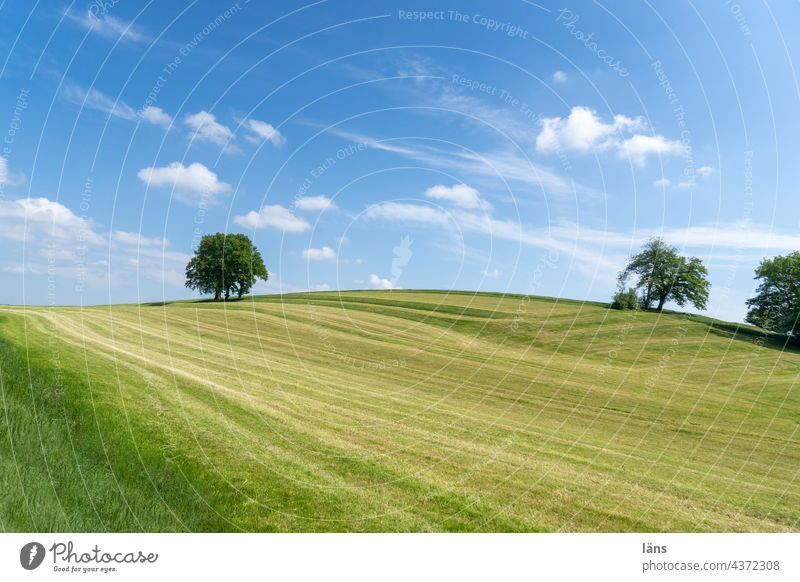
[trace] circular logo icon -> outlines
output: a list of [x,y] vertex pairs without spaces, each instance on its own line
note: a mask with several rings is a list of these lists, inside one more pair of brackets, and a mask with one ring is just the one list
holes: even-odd
[[20,562],[23,568],[27,570],[33,570],[40,566],[45,557],[45,549],[43,545],[37,542],[30,542],[23,546],[20,552]]

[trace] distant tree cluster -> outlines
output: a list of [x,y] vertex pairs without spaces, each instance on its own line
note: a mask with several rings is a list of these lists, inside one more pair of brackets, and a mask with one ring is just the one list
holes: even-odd
[[234,294],[239,298],[249,292],[258,279],[267,281],[268,273],[260,253],[247,236],[242,234],[231,234],[218,233],[204,236],[186,268],[186,287],[203,294],[213,294],[214,300],[219,300],[224,297],[226,301]]
[[[631,257],[626,267],[618,276],[619,289],[612,299],[611,307],[615,309],[631,310],[640,309],[662,311],[666,303],[671,301],[681,306],[689,303],[700,309],[706,309],[709,293],[708,270],[697,257],[684,257],[679,254],[677,248],[669,245],[662,238],[652,238],[644,245],[641,252]],[[746,302],[748,309],[746,321],[763,329],[785,335],[792,341],[800,344],[800,251],[785,255],[763,260],[755,271],[755,279],[759,281],[757,295]],[[626,289],[626,285],[633,278],[633,287]]]

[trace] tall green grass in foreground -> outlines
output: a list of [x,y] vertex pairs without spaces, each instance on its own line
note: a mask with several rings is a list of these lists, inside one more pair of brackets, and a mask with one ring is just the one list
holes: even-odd
[[800,525],[800,355],[754,330],[699,317],[611,311],[597,304],[486,294],[395,291],[301,294],[255,298],[233,303],[179,302],[165,305],[0,309],[0,480],[0,526],[3,530],[222,531],[798,531]]

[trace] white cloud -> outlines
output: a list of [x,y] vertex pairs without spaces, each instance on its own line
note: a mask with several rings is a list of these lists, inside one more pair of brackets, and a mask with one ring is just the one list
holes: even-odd
[[222,147],[229,143],[233,135],[232,131],[224,125],[216,121],[216,117],[212,114],[206,111],[201,111],[194,114],[188,114],[183,121],[194,131],[192,138],[199,141],[207,141]]
[[712,166],[704,165],[697,168],[696,173],[702,177],[706,177],[714,174],[716,170]]
[[469,209],[479,208],[482,204],[479,192],[475,189],[464,184],[456,184],[450,187],[442,185],[436,185],[427,189],[425,195],[430,198],[442,200],[446,200],[464,208],[471,208]]
[[122,39],[128,41],[138,43],[145,43],[149,42],[149,37],[137,27],[130,23],[107,14],[99,15],[90,9],[85,13],[77,13],[73,11],[67,11],[66,16],[86,29],[110,40]]
[[168,114],[162,109],[160,107],[149,105],[139,111],[140,118],[146,122],[167,128],[173,123],[173,117]]
[[633,119],[622,115],[615,116],[613,123],[604,123],[595,111],[583,106],[576,106],[571,109],[569,116],[565,118],[555,117],[542,119],[541,123],[542,129],[536,140],[537,151],[546,152],[554,152],[560,150],[568,150],[587,151],[591,149],[607,149],[613,146],[613,136],[624,130],[634,130],[644,128],[644,121],[640,118]]
[[375,274],[370,274],[368,278],[368,282],[373,288],[380,289],[397,289],[394,283],[390,280],[379,276]]
[[220,181],[216,173],[212,171],[202,164],[195,162],[186,167],[181,162],[174,162],[165,167],[151,167],[140,170],[137,175],[147,186],[172,188],[176,194],[176,198],[184,202],[192,202],[204,198],[213,201],[216,195],[230,192],[232,188],[229,184]]
[[302,232],[311,228],[311,225],[303,219],[296,216],[288,209],[279,205],[265,205],[258,212],[252,211],[242,216],[237,216],[233,219],[235,223],[246,228],[255,229],[274,228],[288,232]]
[[[478,153],[463,151],[451,151],[429,146],[402,146],[388,140],[380,141],[368,136],[339,129],[334,127],[326,130],[333,134],[377,150],[388,152],[454,173],[462,172],[466,175],[473,176],[475,180],[489,180],[494,184],[498,181],[519,183],[559,194],[585,194],[589,196],[599,197],[603,195],[591,187],[575,183],[572,179],[567,180],[542,165],[515,151],[501,151]],[[524,137],[529,139],[529,133],[525,130]]]
[[172,121],[172,117],[158,107],[148,106],[138,112],[126,103],[120,99],[115,99],[94,88],[86,89],[74,84],[67,84],[62,89],[61,96],[69,102],[82,108],[98,111],[114,117],[128,121],[140,121],[168,128]]
[[[541,121],[541,130],[536,139],[536,149],[543,153],[549,153],[570,150],[584,152],[614,150],[622,157],[627,157],[635,164],[642,165],[650,154],[671,155],[680,155],[686,151],[686,147],[678,141],[668,140],[661,135],[648,135],[633,133],[647,129],[647,125],[641,117],[632,118],[622,115],[616,115],[611,123],[604,122],[595,111],[583,106],[574,106],[566,118],[557,117],[545,118]],[[624,134],[634,134],[625,139]]]
[[654,154],[662,156],[676,156],[683,155],[686,151],[686,147],[681,142],[668,140],[663,135],[643,135],[639,134],[632,137],[621,142],[619,146],[619,157],[628,158],[635,164],[641,166],[646,162],[647,156]]
[[654,180],[653,185],[657,187],[667,187],[671,184],[671,180],[665,178]]
[[498,279],[502,274],[502,271],[499,270],[495,268],[496,269],[490,270],[486,270],[483,272],[484,276],[490,278],[494,279]]
[[62,89],[61,94],[66,100],[78,106],[102,112],[108,115],[129,121],[135,121],[139,119],[137,112],[131,107],[122,101],[111,97],[94,88],[86,90],[74,84],[67,84]]
[[10,171],[8,167],[8,163],[5,157],[0,156],[0,185],[7,185],[12,186],[21,185],[26,182],[26,177],[22,174],[18,174]]
[[243,121],[243,125],[251,132],[246,138],[253,143],[261,143],[265,141],[270,141],[272,145],[278,148],[283,146],[287,141],[277,128],[266,122],[250,118]]
[[39,198],[24,198],[13,200],[0,200],[0,237],[20,241],[36,240],[42,238],[52,239],[63,243],[83,241],[88,244],[101,244],[105,239],[93,230],[92,221],[82,219],[61,203],[41,197]]
[[111,233],[110,238],[113,242],[133,247],[165,248],[170,246],[170,241],[162,237],[148,237],[137,233],[117,230]]
[[323,246],[322,248],[308,248],[303,250],[302,253],[303,257],[310,261],[334,261],[336,258],[336,252],[331,248],[327,246]]
[[304,197],[300,197],[295,200],[295,205],[299,210],[312,211],[333,210],[337,207],[331,198],[321,195],[320,196]]
[[320,283],[322,284],[317,284],[314,286],[314,290],[319,291],[329,291],[331,290],[331,286],[329,284],[325,283]]
[[721,223],[716,225],[698,226],[664,230],[654,234],[663,236],[674,244],[692,247],[706,247],[744,249],[762,249],[766,251],[791,251],[800,249],[800,235],[783,232],[767,225],[759,225],[744,221],[729,223]]
[[614,262],[607,259],[591,245],[585,249],[577,249],[567,241],[553,235],[553,228],[530,228],[512,220],[495,218],[486,213],[477,213],[463,210],[447,213],[426,206],[402,203],[389,202],[368,207],[364,214],[365,218],[385,220],[395,222],[411,222],[438,227],[458,236],[468,233],[478,234],[539,248],[553,250],[571,256],[587,268],[600,268],[614,272],[618,267]]
[[373,205],[367,208],[363,216],[368,219],[382,219],[392,221],[425,223],[440,226],[446,226],[451,222],[447,214],[440,210],[427,206],[413,204],[392,202],[388,202]]
[[130,290],[137,288],[136,280],[148,279],[183,288],[184,279],[183,270],[190,256],[186,253],[169,250],[170,242],[166,238],[144,236],[136,233],[122,231],[100,234],[90,219],[79,217],[63,204],[46,198],[28,198],[23,199],[0,201],[0,238],[6,238],[25,246],[26,261],[3,265],[3,270],[36,275],[46,274],[56,278],[60,297],[63,290],[68,296],[72,289],[80,295],[84,290],[105,291],[113,287]]
[[552,77],[554,83],[563,83],[567,81],[567,75],[564,71],[558,70],[556,71],[555,71]]

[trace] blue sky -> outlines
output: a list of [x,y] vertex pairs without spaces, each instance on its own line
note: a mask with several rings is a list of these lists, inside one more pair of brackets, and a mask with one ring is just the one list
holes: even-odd
[[517,292],[607,301],[626,256],[655,234],[706,262],[713,282],[709,314],[738,321],[754,288],[753,269],[761,259],[800,248],[796,113],[800,92],[794,64],[799,42],[790,25],[800,21],[799,3],[648,3],[418,2],[249,2],[139,3],[97,2],[0,4],[0,132],[4,137],[0,174],[0,303],[88,304],[186,298],[182,271],[200,235],[221,231],[245,232],[260,248],[272,277],[257,292],[368,288],[434,288]]

